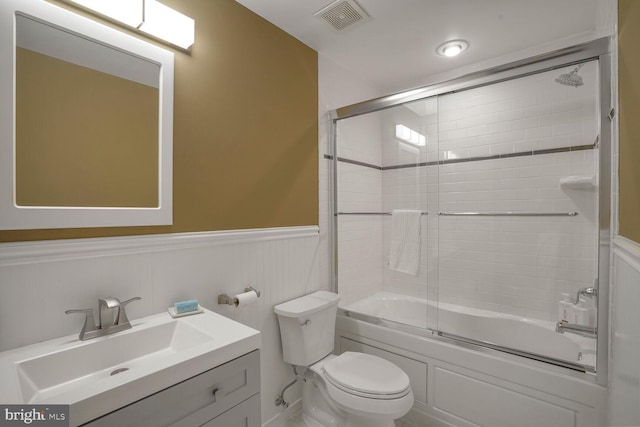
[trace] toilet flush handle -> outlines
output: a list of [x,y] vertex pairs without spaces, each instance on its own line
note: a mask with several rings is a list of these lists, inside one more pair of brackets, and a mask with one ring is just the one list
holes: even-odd
[[300,325],[304,327],[305,326],[309,325],[311,322],[311,320],[309,319],[306,320]]

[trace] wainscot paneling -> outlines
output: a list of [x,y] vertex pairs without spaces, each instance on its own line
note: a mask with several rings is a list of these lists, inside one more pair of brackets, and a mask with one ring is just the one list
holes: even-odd
[[[143,298],[126,308],[131,320],[164,311],[176,301],[195,299],[203,306],[261,331],[262,339],[261,357],[262,419],[266,421],[278,416],[281,410],[273,403],[283,386],[292,380],[291,368],[282,362],[278,324],[273,311],[274,305],[319,289],[317,262],[319,240],[317,226],[211,232],[0,244],[0,352],[57,337],[79,333],[83,319],[77,316],[66,316],[64,310],[75,308],[96,308],[99,297],[113,296],[123,300],[136,296]],[[261,297],[251,306],[236,308],[216,304],[219,293],[237,294],[247,286],[252,286],[261,291]],[[292,402],[299,398],[300,388],[287,391],[287,399]]]

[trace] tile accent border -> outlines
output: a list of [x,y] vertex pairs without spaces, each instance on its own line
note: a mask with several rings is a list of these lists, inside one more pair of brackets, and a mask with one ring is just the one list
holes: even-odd
[[[383,167],[382,167],[367,163],[349,159],[340,157],[338,157],[338,161],[340,162],[352,164],[371,168],[378,170],[383,170]],[[324,158],[329,160],[333,160],[334,156],[326,154],[325,153]],[[415,165],[410,165],[413,166]]]
[[[593,144],[537,150],[533,150],[511,153],[493,155],[489,156],[481,156],[465,158],[440,160],[436,161],[387,166],[379,166],[355,160],[338,157],[337,161],[362,166],[384,171],[388,170],[419,167],[450,164],[463,163],[479,161],[501,159],[515,157],[522,157],[538,155],[589,150],[597,148],[598,138]],[[324,154],[324,159],[333,160],[333,155]]]

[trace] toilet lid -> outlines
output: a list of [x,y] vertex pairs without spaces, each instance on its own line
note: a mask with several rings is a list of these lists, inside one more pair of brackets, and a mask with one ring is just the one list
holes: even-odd
[[352,352],[346,352],[326,363],[323,368],[327,379],[338,387],[360,393],[379,396],[402,395],[406,394],[410,386],[408,377],[405,372],[394,364],[382,358],[368,354]]

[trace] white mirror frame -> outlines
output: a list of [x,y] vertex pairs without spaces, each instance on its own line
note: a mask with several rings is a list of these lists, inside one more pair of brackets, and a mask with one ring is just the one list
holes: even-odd
[[[174,56],[171,52],[41,0],[1,0],[0,5],[0,59],[0,114],[0,230],[131,226],[164,225],[172,224],[173,98]],[[82,37],[139,57],[158,65],[160,69],[159,84],[159,182],[158,207],[149,208],[119,207],[94,207],[18,206],[16,202],[15,129],[15,72],[16,42],[16,13],[29,16],[74,33]]]

